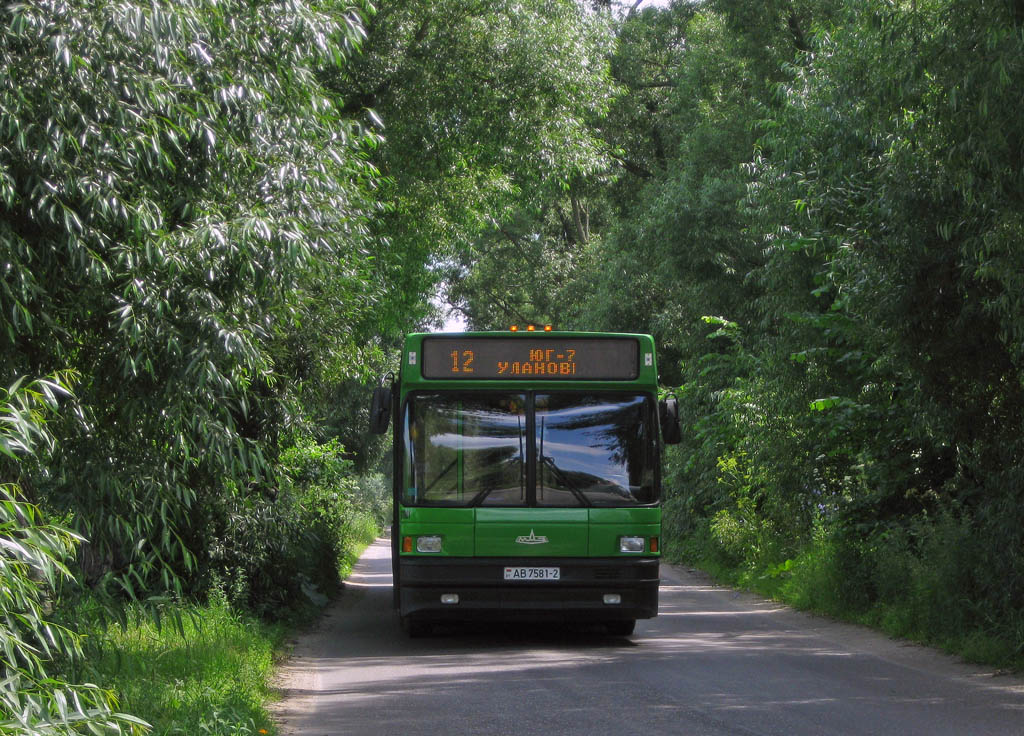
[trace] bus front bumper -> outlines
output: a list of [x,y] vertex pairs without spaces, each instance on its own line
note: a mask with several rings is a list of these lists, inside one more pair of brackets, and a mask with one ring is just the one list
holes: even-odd
[[[399,569],[399,612],[401,616],[417,619],[448,620],[482,618],[493,620],[565,619],[602,622],[656,617],[658,608],[659,558],[564,558],[539,560],[535,558],[450,558],[402,557]],[[558,568],[558,580],[506,580],[506,569]]]

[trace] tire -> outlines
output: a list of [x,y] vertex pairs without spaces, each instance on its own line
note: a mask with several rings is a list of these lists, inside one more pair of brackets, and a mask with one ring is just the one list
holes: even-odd
[[402,630],[410,638],[421,638],[429,635],[432,631],[432,626],[428,622],[418,619],[414,619],[409,616],[402,616],[400,620]]
[[606,627],[609,634],[613,636],[631,636],[635,630],[636,620],[621,620],[619,621],[606,622]]

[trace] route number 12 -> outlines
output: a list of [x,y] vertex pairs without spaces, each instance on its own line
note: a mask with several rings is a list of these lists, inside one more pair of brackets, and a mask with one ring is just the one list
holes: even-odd
[[461,351],[461,365],[460,362],[460,352],[456,350],[450,353],[452,361],[452,373],[473,373],[472,364],[475,356],[473,350],[465,350]]

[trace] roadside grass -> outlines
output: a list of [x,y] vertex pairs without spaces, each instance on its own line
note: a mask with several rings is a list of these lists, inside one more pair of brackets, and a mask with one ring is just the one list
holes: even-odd
[[[274,736],[278,733],[266,706],[277,696],[270,684],[276,663],[287,655],[286,643],[292,634],[315,619],[323,609],[310,604],[295,609],[281,622],[269,623],[233,608],[223,595],[213,595],[207,604],[165,603],[160,609],[159,623],[152,614],[130,607],[121,622],[98,622],[96,612],[81,611],[79,620],[90,619],[97,622],[86,628],[89,655],[83,678],[114,690],[119,700],[119,709],[151,723],[153,736]],[[344,558],[339,561],[341,579],[346,578],[366,547],[375,540],[379,530],[373,517],[359,514],[348,523]]]
[[258,736],[276,733],[264,704],[273,696],[269,684],[275,660],[290,629],[287,624],[268,624],[232,609],[223,598],[215,598],[208,605],[167,604],[159,622],[135,609],[128,612],[125,622],[96,626],[91,633],[90,676],[117,693],[121,709],[152,723],[154,735]]
[[349,523],[346,530],[346,541],[339,562],[341,580],[347,579],[350,574],[354,565],[367,547],[374,542],[381,531],[380,526],[374,517],[365,513],[358,513]]
[[945,651],[970,663],[993,667],[1005,672],[1024,673],[1024,611],[1008,615],[980,614],[968,596],[958,589],[952,563],[945,567],[935,554],[924,560],[901,549],[863,550],[851,556],[850,549],[832,540],[819,538],[792,559],[778,562],[754,564],[731,557],[713,544],[707,534],[698,533],[685,540],[666,540],[665,561],[696,567],[711,576],[717,583],[753,592],[799,609],[879,630],[895,638],[904,639]]

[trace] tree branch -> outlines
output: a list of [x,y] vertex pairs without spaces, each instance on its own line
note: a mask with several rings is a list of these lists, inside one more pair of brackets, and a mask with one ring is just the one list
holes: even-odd
[[797,18],[795,12],[791,11],[788,18],[788,27],[794,39],[794,44],[797,49],[802,52],[807,52],[810,50],[800,26]]
[[649,178],[653,177],[653,173],[648,170],[644,167],[636,163],[621,157],[611,154],[612,158],[621,164],[626,171],[642,178]]
[[575,239],[574,235],[575,231],[561,207],[555,202],[554,208],[562,227],[564,241],[570,245],[575,244]]
[[573,214],[573,221],[579,243],[586,243],[589,238],[588,227],[584,227],[584,218],[585,214],[581,202],[575,194],[571,194],[570,198]]
[[659,82],[652,82],[640,83],[632,85],[632,89],[643,89],[666,88],[670,87],[674,88],[677,87],[677,83],[673,81],[663,81]]

